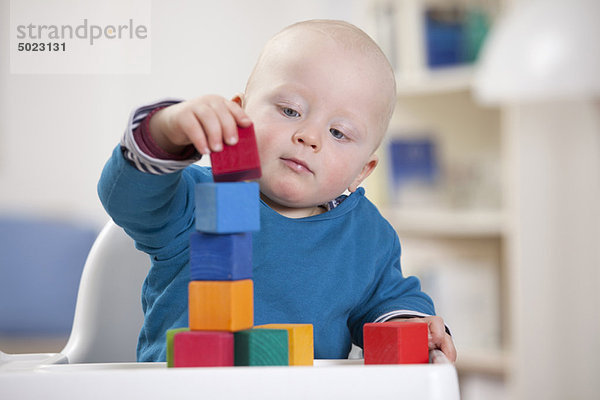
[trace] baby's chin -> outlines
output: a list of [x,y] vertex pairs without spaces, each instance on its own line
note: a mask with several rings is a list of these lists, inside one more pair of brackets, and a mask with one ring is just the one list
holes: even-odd
[[285,206],[290,207],[302,208],[323,205],[341,195],[346,189],[338,187],[342,185],[336,185],[336,187],[324,187],[321,185],[317,188],[318,184],[308,183],[300,183],[290,179],[269,180],[263,175],[259,181],[260,191],[269,198],[278,203]]
[[261,194],[266,197],[274,203],[287,207],[295,208],[310,205],[311,202],[308,198],[307,191],[304,186],[297,183],[291,180],[277,179],[269,179],[263,175],[259,181]]
[[319,205],[302,196],[286,196],[281,194],[269,193],[261,192],[261,197],[266,203],[275,207],[289,208],[294,209],[309,208],[314,207]]
[[274,210],[283,215],[294,218],[304,217],[321,213],[316,211],[319,207],[319,206],[328,202],[318,203],[312,202],[305,198],[297,197],[290,198],[279,195],[270,194],[261,192],[261,197],[265,203]]

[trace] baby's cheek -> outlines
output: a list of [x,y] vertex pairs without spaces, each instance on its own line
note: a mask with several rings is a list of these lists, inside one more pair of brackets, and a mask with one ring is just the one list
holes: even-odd
[[276,140],[272,135],[260,134],[256,134],[257,145],[259,156],[261,160],[266,159],[277,149]]
[[331,163],[328,169],[331,173],[332,184],[335,183],[344,187],[344,190],[353,183],[361,171],[361,168],[356,167],[356,159],[347,159],[339,157],[335,162]]
[[342,194],[354,180],[351,173],[347,170],[344,171],[344,166],[335,166],[329,167],[327,175],[324,186],[332,192],[335,197]]

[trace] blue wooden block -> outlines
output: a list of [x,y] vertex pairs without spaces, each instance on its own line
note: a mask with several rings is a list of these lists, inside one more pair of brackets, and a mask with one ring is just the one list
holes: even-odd
[[201,183],[196,185],[195,192],[196,207],[195,211],[196,223],[196,230],[206,233],[225,234],[258,231],[260,227],[259,208],[259,187],[257,182],[223,182],[221,183]]
[[190,272],[191,280],[240,280],[252,278],[252,233],[227,234],[219,235],[195,232],[190,235]]

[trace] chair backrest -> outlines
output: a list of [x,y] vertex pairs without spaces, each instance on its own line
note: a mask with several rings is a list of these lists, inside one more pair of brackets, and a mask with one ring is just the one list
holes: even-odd
[[92,246],[84,267],[78,293],[72,330],[68,341],[61,353],[67,357],[69,363],[112,362],[136,362],[136,346],[143,319],[141,304],[141,286],[150,266],[149,256],[137,250],[132,239],[111,220],[105,226]]
[[98,230],[84,223],[70,221],[58,218],[4,212],[0,214],[0,337],[25,339],[66,338],[72,326],[78,287],[85,261],[98,234]]

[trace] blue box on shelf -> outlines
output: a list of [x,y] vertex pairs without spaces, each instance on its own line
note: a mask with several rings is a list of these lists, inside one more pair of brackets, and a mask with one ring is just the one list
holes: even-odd
[[457,9],[439,9],[433,8],[426,11],[425,16],[425,31],[427,59],[428,66],[433,68],[457,65],[463,63],[463,22],[462,13]]
[[399,187],[406,183],[416,181],[427,184],[434,184],[438,175],[438,164],[436,154],[435,142],[430,138],[402,139],[398,138],[391,141],[390,146],[391,172],[393,183],[395,187]]

